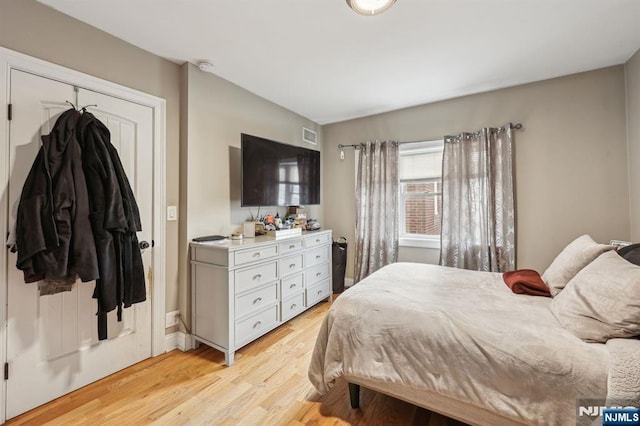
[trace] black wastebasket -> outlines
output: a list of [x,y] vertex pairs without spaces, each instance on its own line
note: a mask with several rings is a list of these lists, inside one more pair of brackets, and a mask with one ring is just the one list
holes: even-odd
[[345,276],[347,256],[347,239],[344,237],[340,237],[337,241],[333,241],[332,246],[332,281],[333,293],[340,293],[344,291],[345,287]]

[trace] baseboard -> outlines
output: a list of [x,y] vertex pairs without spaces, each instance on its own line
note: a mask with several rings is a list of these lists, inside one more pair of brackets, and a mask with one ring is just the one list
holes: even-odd
[[175,349],[178,349],[184,352],[188,350],[192,347],[189,336],[185,333],[181,331],[179,331],[166,335],[165,336],[165,353]]

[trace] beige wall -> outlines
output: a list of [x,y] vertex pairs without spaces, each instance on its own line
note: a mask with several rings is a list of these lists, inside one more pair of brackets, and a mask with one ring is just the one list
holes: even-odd
[[[0,46],[26,54],[166,99],[167,138],[166,187],[168,205],[179,205],[178,175],[179,171],[179,85],[180,79],[179,66],[69,17],[31,0],[2,0],[0,7]],[[176,255],[178,248],[178,222],[166,222],[166,308],[168,312],[178,308],[178,259]]]
[[[434,103],[330,125],[323,126],[325,148],[323,178],[325,196],[323,205],[325,226],[334,229],[336,235],[345,235],[352,242],[355,230],[353,150],[345,150],[345,161],[339,161],[337,145],[356,143],[370,139],[425,140],[437,139],[445,135],[513,122],[522,122],[525,129],[516,133],[516,169],[518,254],[517,267],[544,270],[563,246],[582,233],[589,233],[598,241],[630,238],[626,133],[625,128],[625,87],[623,66],[616,66],[590,72]],[[415,260],[419,258],[420,249],[405,249],[404,260]],[[349,252],[348,276],[353,274],[353,248]],[[432,252],[423,252],[425,261],[436,258]]]
[[[204,73],[192,64],[184,64],[182,71],[183,86],[186,91],[183,96],[182,127],[186,133],[181,174],[183,192],[181,210],[184,221],[184,237],[181,242],[180,263],[184,268],[181,272],[182,281],[186,283],[188,272],[188,241],[197,236],[213,234],[227,235],[239,229],[243,222],[258,213],[256,208],[240,208],[240,134],[245,133],[322,151],[322,136],[320,126],[313,122],[212,74]],[[302,141],[302,127],[318,131],[319,145],[311,145]],[[185,285],[180,296],[181,310],[188,309],[188,290]],[[309,215],[321,220],[319,207],[309,207]],[[262,207],[261,213],[276,212],[276,208]],[[285,209],[278,209],[281,215],[285,213]]]
[[632,58],[625,64],[627,115],[627,131],[629,155],[630,208],[631,228],[631,240],[635,242],[640,241],[640,50],[638,50]]

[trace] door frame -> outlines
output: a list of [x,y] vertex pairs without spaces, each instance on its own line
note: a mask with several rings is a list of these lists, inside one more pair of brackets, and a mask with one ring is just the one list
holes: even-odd
[[[161,98],[71,69],[4,48],[0,46],[0,152],[5,161],[0,161],[0,236],[6,238],[8,231],[8,212],[9,152],[10,148],[9,143],[8,107],[10,95],[10,73],[12,69],[19,70],[47,78],[149,107],[153,109],[153,178],[154,182],[153,197],[153,218],[152,233],[155,244],[153,251],[153,271],[151,281],[152,336],[151,357],[157,356],[165,352],[165,268],[166,252],[165,235],[166,216],[165,212],[166,198],[166,100]],[[4,283],[0,290],[0,361],[3,366],[7,359],[7,277],[8,269],[6,252],[0,258],[0,282]],[[6,380],[0,379],[0,422],[6,421]]]

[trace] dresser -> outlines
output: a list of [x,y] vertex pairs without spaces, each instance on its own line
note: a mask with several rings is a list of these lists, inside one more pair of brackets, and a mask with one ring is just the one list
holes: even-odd
[[190,243],[192,315],[192,338],[224,352],[226,365],[233,365],[235,351],[323,300],[330,301],[332,293],[331,272],[331,251],[332,235],[330,230],[321,230],[281,239],[265,236],[222,242]]

